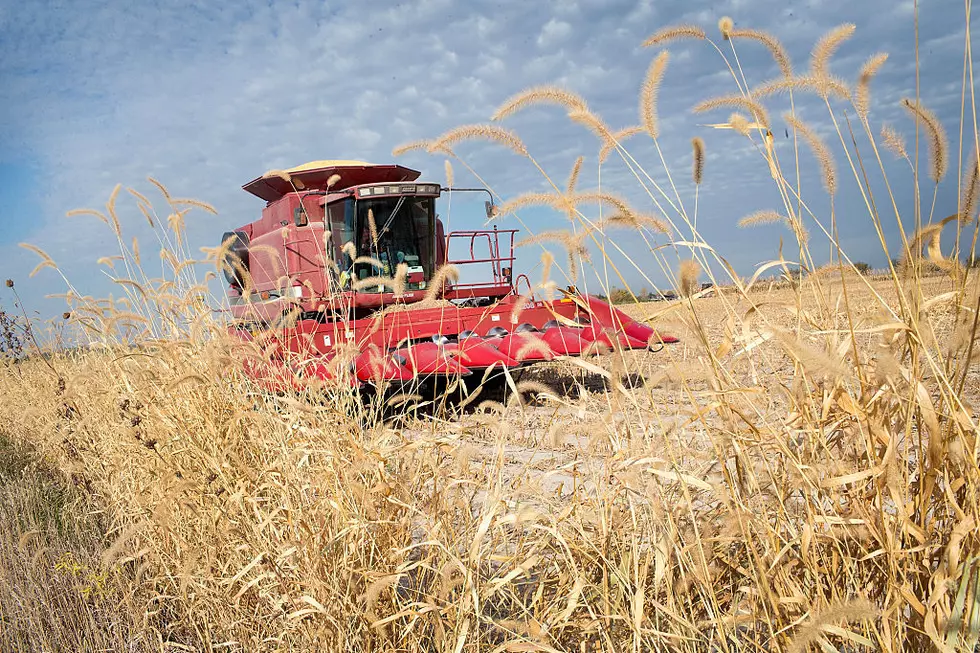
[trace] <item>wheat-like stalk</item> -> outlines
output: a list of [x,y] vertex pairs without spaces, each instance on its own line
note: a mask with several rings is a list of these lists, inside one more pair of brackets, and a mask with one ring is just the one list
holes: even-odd
[[696,185],[700,185],[703,179],[705,152],[705,145],[703,139],[699,137],[695,137],[691,139],[692,151],[692,179]]
[[778,66],[784,78],[788,80],[793,78],[793,70],[790,58],[781,42],[774,36],[764,31],[752,29],[734,29],[729,32],[730,39],[735,39],[742,38],[756,41],[762,44],[769,50]]
[[107,225],[109,225],[109,218],[102,213],[93,209],[74,209],[66,212],[66,217],[74,217],[82,215],[92,215],[96,217],[101,221]]
[[392,151],[392,156],[397,157],[411,151],[422,150],[429,150],[432,146],[432,141],[421,139],[413,141],[394,147]]
[[666,221],[655,216],[631,213],[616,213],[594,222],[595,227],[601,230],[607,227],[621,227],[637,229],[647,228],[654,232],[666,235],[670,233],[670,227]]
[[641,94],[640,119],[648,134],[654,139],[658,138],[659,130],[657,112],[657,99],[660,86],[662,82],[669,58],[669,52],[665,50],[658,54],[650,65],[642,87]]
[[458,268],[450,264],[445,264],[437,269],[430,281],[423,301],[429,303],[434,302],[443,291],[447,284],[455,283],[459,278],[459,273]]
[[175,206],[188,206],[201,209],[213,215],[217,215],[218,213],[217,209],[205,202],[189,198],[175,198],[171,200],[171,204]]
[[824,187],[831,196],[836,195],[837,187],[836,165],[830,150],[820,137],[808,126],[791,113],[787,113],[783,117],[789,125],[805,138],[820,166]]
[[730,40],[732,37],[734,29],[734,22],[732,18],[728,16],[724,16],[718,20],[718,28],[723,40]]
[[978,158],[978,152],[975,150],[972,155],[961,185],[960,208],[961,222],[967,223],[973,220],[977,214],[977,206],[978,194],[980,194],[980,158]]
[[609,143],[612,139],[613,133],[601,118],[595,113],[587,109],[569,111],[568,117],[574,122],[585,126],[592,131],[603,144],[603,146]]
[[701,273],[701,266],[695,259],[685,259],[680,261],[678,271],[678,276],[679,282],[678,293],[682,296],[689,297],[697,293],[700,288],[700,285],[698,280]]
[[870,83],[881,67],[886,61],[888,57],[887,53],[878,53],[873,55],[865,62],[860,71],[854,101],[855,107],[862,119],[866,119],[870,109]]
[[753,97],[762,98],[792,90],[798,90],[816,93],[819,97],[828,98],[833,96],[846,100],[851,98],[852,93],[850,88],[844,80],[834,76],[799,75],[792,78],[782,78],[763,83],[752,90]]
[[446,183],[446,186],[452,188],[454,181],[454,172],[453,167],[450,161],[447,158],[444,163]]
[[575,190],[584,160],[584,156],[579,156],[574,163],[567,182],[566,189],[566,193],[570,195],[574,194]]
[[739,227],[747,227],[765,224],[782,223],[787,223],[787,218],[776,211],[770,210],[761,210],[741,218],[737,223]]
[[555,86],[537,86],[521,92],[509,98],[497,108],[490,120],[498,121],[510,116],[519,111],[538,104],[551,104],[564,107],[568,112],[588,110],[587,104],[581,97],[565,89]]
[[500,144],[523,156],[527,156],[528,152],[523,142],[514,132],[492,125],[475,124],[456,127],[446,132],[433,141],[427,149],[430,153],[444,150],[462,141],[475,139],[486,140]]
[[661,45],[674,40],[688,38],[702,40],[707,38],[705,31],[701,28],[695,25],[680,25],[678,26],[666,27],[654,33],[643,42],[643,47],[650,47],[656,45]]
[[856,28],[854,24],[842,24],[829,31],[818,40],[811,52],[810,65],[810,74],[819,79],[832,77],[829,67],[830,59],[843,43],[852,36]]
[[57,269],[57,266],[52,258],[41,248],[29,243],[19,243],[20,247],[31,251],[41,257],[42,261],[29,273],[29,277],[34,277],[37,273],[46,268]]
[[603,144],[599,152],[598,159],[600,164],[605,163],[610,153],[626,139],[644,132],[644,128],[640,126],[630,126],[622,129],[611,134],[611,138]]
[[883,124],[880,131],[880,135],[886,148],[890,150],[896,157],[904,159],[909,159],[904,138],[892,127],[887,124]]
[[929,135],[930,176],[937,185],[945,175],[948,167],[948,143],[944,127],[933,112],[918,102],[909,98],[905,98],[901,102],[912,117],[924,126]]
[[761,123],[767,130],[771,124],[768,112],[762,104],[753,98],[736,94],[717,97],[702,101],[693,108],[694,113],[702,113],[725,107],[733,107],[742,109],[751,113],[757,121]]

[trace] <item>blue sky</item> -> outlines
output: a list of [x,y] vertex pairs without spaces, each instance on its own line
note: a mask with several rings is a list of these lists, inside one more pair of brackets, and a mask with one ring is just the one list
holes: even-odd
[[[784,42],[798,70],[804,70],[811,47],[823,32],[843,22],[855,22],[858,32],[834,57],[833,71],[851,80],[866,57],[880,50],[892,55],[873,84],[872,123],[888,122],[912,140],[913,127],[898,102],[914,92],[912,0],[863,0],[859,2],[567,0],[553,2],[420,0],[416,2],[334,2],[138,3],[84,0],[39,2],[0,5],[0,277],[15,277],[23,296],[35,298],[65,290],[51,269],[27,278],[38,259],[16,245],[25,240],[46,249],[81,291],[103,296],[110,288],[95,260],[115,252],[114,237],[93,218],[63,216],[70,208],[102,207],[116,182],[154,196],[147,174],[165,183],[173,194],[208,201],[220,214],[190,214],[189,236],[193,249],[214,244],[222,232],[257,218],[263,204],[239,187],[265,171],[323,158],[351,158],[388,163],[393,146],[467,123],[487,121],[496,106],[517,91],[538,84],[560,84],[582,95],[614,129],[638,123],[637,94],[654,51],[639,44],[656,29],[676,23],[699,23],[715,38],[718,18],[729,14],[739,26],[769,30]],[[736,229],[736,220],[756,210],[781,206],[763,161],[744,138],[703,125],[727,120],[728,111],[692,116],[689,108],[704,99],[736,90],[721,60],[706,43],[672,43],[671,60],[660,94],[661,148],[686,203],[692,203],[690,138],[704,137],[709,158],[698,204],[701,233],[745,275],[777,252],[781,228]],[[964,32],[963,3],[959,0],[930,0],[921,8],[922,98],[947,123],[954,157],[957,151]],[[507,119],[552,176],[563,181],[577,155],[586,155],[580,187],[596,187],[596,138],[553,108],[540,108]],[[528,162],[486,143],[468,143],[457,151],[506,198],[547,187]],[[837,203],[842,239],[853,259],[885,263],[838,142],[835,148],[842,189]],[[747,42],[738,46],[740,65],[754,84],[773,77],[779,72],[767,51]],[[603,187],[631,198],[642,211],[651,208],[616,157],[602,170]],[[649,138],[631,139],[627,148],[659,181],[666,178]],[[799,114],[824,136],[837,138],[819,101],[798,100]],[[443,158],[416,152],[396,159],[442,182]],[[889,161],[889,173],[901,208],[909,217],[912,193],[907,170]],[[134,204],[120,202],[124,231],[147,244],[152,238]],[[621,236],[618,242],[657,282],[664,281],[642,242]],[[817,213],[826,217],[816,167],[804,152],[803,175]],[[939,192],[938,217],[956,211],[957,162]],[[792,156],[781,114],[788,105],[781,98],[771,104],[779,156]],[[453,226],[477,227],[483,215],[478,204],[460,202],[453,210]],[[538,231],[561,226],[562,218],[537,209],[521,216]],[[52,315],[62,308],[34,299],[32,306]],[[475,184],[457,164],[457,184]],[[538,254],[530,253],[521,263],[533,267]]]

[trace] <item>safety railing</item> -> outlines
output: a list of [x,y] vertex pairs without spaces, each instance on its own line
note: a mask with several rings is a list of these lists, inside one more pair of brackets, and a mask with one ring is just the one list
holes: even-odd
[[[452,287],[458,292],[493,287],[499,289],[512,287],[513,265],[515,260],[514,251],[514,241],[517,229],[495,229],[489,230],[463,230],[450,232],[446,237],[447,263],[457,267],[478,264],[489,265],[493,280],[457,283]],[[458,248],[469,249],[469,258],[449,258],[455,240]],[[485,245],[487,254],[483,256],[481,251]]]

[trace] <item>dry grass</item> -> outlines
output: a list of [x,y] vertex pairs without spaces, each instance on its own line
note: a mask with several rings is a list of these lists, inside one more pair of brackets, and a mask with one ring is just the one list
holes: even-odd
[[[980,474],[977,433],[980,284],[956,265],[929,277],[917,263],[873,279],[858,274],[842,252],[822,268],[799,237],[799,261],[812,272],[800,278],[781,255],[745,279],[730,277],[679,198],[655,183],[617,142],[671,229],[635,231],[650,245],[650,259],[633,262],[640,273],[659,267],[689,298],[628,307],[629,311],[684,339],[657,352],[613,352],[544,365],[454,405],[454,388],[427,402],[409,388],[388,400],[317,385],[278,397],[254,387],[242,367],[276,346],[275,328],[248,345],[228,341],[204,302],[182,231],[187,209],[160,187],[173,220],[154,219],[168,270],[164,279],[148,279],[122,239],[116,266],[124,302],[70,296],[72,329],[98,347],[4,362],[0,372],[0,421],[6,437],[29,443],[66,478],[78,479],[94,506],[106,506],[98,537],[78,545],[45,545],[74,551],[83,568],[115,574],[109,610],[81,603],[41,555],[3,568],[39,606],[66,600],[73,628],[53,627],[35,607],[17,612],[18,651],[33,637],[59,637],[51,649],[137,646],[150,641],[159,650],[639,651],[974,650],[980,635]],[[528,195],[503,206],[549,205],[581,224],[599,224],[587,204],[610,205],[637,228],[646,213],[605,192],[580,191],[577,171],[567,192]],[[784,199],[774,214],[809,220],[822,234],[833,216],[799,215],[798,180],[785,178],[774,149],[746,141]],[[517,136],[492,126],[458,129],[416,146],[444,153],[465,138],[491,138],[530,159]],[[0,512],[4,560],[24,560],[33,527],[15,516]],[[753,88],[702,30],[686,26],[659,32],[650,43],[685,37],[716,50],[743,89]],[[852,30],[845,26],[819,42],[812,73],[829,79],[828,58]],[[514,97],[504,114],[537,102],[579,102],[559,89],[548,87]],[[618,265],[616,240],[589,228],[600,271]],[[757,121],[769,115],[758,99],[736,94],[707,104],[748,109]],[[883,234],[875,206],[892,206],[888,196],[875,198],[863,220]],[[794,92],[818,91],[833,119],[839,110],[817,84],[794,84]],[[8,505],[43,505],[21,484]],[[851,158],[829,190],[859,177]],[[124,226],[111,199],[105,223],[116,233]],[[747,34],[725,25],[732,54]],[[695,286],[698,271],[718,288],[709,296]],[[696,172],[698,193],[710,192],[711,175]],[[0,589],[5,629],[14,614]],[[933,237],[929,256],[948,260]],[[603,128],[595,130],[603,147],[614,137]],[[926,233],[902,235],[921,246]],[[948,226],[968,229],[970,215]],[[156,216],[144,197],[139,211]]]

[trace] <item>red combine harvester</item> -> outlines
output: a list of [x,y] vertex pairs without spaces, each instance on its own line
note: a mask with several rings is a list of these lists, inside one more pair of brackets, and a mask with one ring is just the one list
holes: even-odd
[[[261,332],[272,353],[266,363],[250,363],[246,371],[271,391],[303,386],[308,378],[337,383],[381,385],[460,376],[487,377],[490,371],[615,348],[642,349],[676,340],[632,319],[607,303],[568,287],[555,301],[537,300],[530,294],[520,295],[513,271],[515,228],[445,232],[434,205],[443,192],[486,190],[441,188],[441,184],[417,181],[421,173],[399,165],[376,165],[355,161],[318,161],[250,181],[242,188],[267,202],[260,219],[223,235],[224,263],[234,333],[247,341]],[[466,270],[482,267],[486,276],[482,281],[461,283],[436,272],[449,263],[464,276]],[[468,257],[449,258],[450,247],[468,252]],[[486,204],[488,217],[493,213],[492,198]]]

